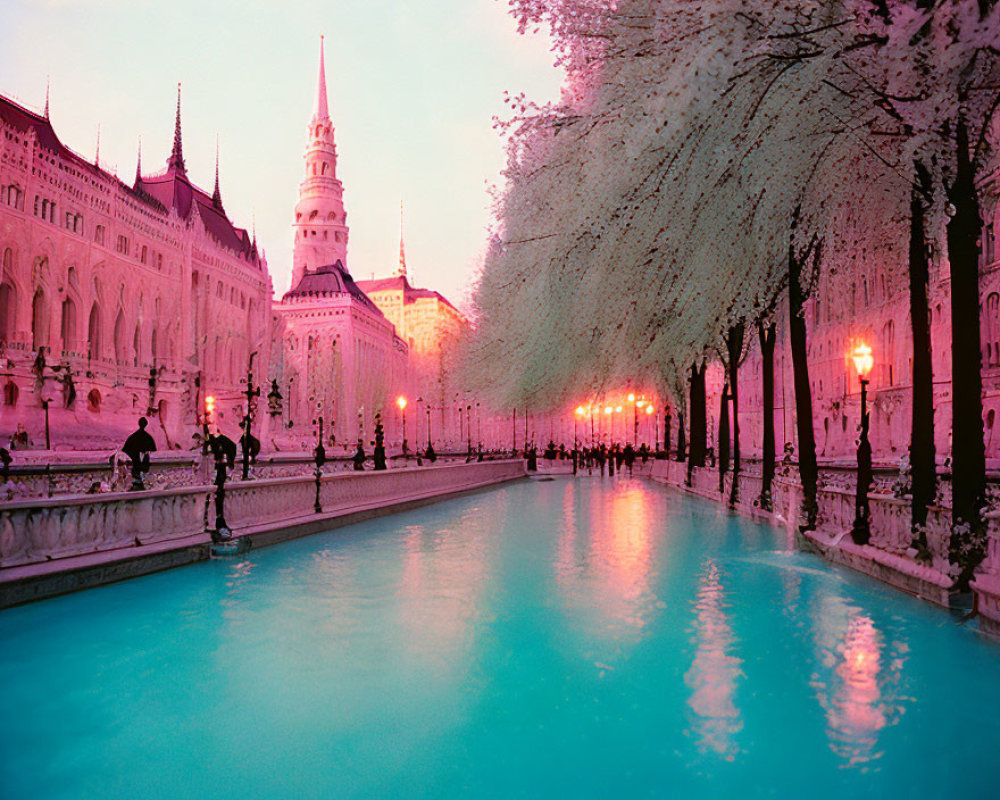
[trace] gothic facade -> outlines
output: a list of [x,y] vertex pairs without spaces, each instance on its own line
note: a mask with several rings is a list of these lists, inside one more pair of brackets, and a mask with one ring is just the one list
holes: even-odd
[[271,282],[266,263],[250,234],[230,221],[223,208],[217,170],[214,193],[205,192],[189,180],[182,157],[179,92],[174,145],[164,171],[144,175],[139,163],[131,186],[66,147],[57,137],[46,111],[42,116],[0,96],[0,385],[0,443],[6,445],[11,434],[22,427],[34,446],[44,446],[46,416],[52,448],[96,449],[118,446],[141,414],[152,417],[151,429],[163,448],[189,448],[202,396],[214,394],[222,428],[235,434],[243,405],[241,381],[252,353],[269,354]]

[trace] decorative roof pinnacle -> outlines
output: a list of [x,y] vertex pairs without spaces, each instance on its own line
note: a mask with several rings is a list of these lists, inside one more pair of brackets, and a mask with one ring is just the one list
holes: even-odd
[[219,168],[219,137],[217,133],[216,142],[215,175],[215,183],[212,197],[213,205],[220,210],[223,210],[223,206],[221,198]]
[[186,171],[182,151],[181,118],[181,84],[177,83],[177,103],[176,108],[174,140],[172,152],[167,162],[168,168],[172,168],[182,173]]
[[141,173],[141,134],[138,140],[137,158],[135,179],[134,184],[134,188],[138,188],[141,183],[142,178]]
[[324,37],[321,33],[319,73],[316,102],[315,109],[314,118],[322,120],[329,118],[326,83],[325,72],[324,49]]

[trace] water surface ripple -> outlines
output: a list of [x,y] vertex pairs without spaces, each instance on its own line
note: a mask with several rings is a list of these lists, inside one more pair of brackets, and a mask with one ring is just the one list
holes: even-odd
[[0,612],[0,798],[702,797],[996,797],[1000,726],[1000,649],[937,609],[791,548],[785,535],[725,514],[717,506],[639,481],[593,478],[521,483],[258,551],[243,560],[206,563]]

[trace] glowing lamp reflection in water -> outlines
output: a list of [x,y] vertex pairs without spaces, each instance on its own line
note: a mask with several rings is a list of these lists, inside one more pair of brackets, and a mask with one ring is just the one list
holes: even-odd
[[712,560],[708,560],[699,579],[699,590],[694,602],[695,616],[692,639],[697,651],[692,666],[685,675],[685,683],[693,691],[687,703],[692,713],[689,733],[696,737],[699,750],[704,753],[713,752],[728,761],[733,761],[740,750],[734,736],[744,727],[736,702],[737,680],[743,676],[741,659],[731,654],[736,643],[726,611],[727,606],[718,568]]

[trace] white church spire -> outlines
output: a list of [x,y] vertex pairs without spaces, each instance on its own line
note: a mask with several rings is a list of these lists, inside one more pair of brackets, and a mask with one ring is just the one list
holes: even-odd
[[319,69],[317,92],[314,110],[314,120],[325,120],[329,119],[324,57],[324,36],[321,34],[321,39]]
[[348,230],[343,200],[343,186],[337,178],[337,156],[333,124],[329,117],[322,36],[321,38],[319,74],[315,106],[308,130],[308,143],[305,155],[305,175],[299,186],[299,200],[295,207],[292,289],[296,287],[304,274],[339,261],[347,268]]

